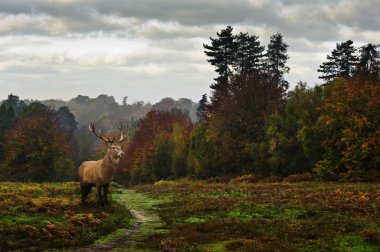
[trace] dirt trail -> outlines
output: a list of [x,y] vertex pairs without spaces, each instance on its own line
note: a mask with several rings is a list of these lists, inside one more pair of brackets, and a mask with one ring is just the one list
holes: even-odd
[[[78,252],[119,251],[135,251],[140,250],[136,247],[154,233],[165,232],[162,222],[156,212],[156,206],[159,202],[157,200],[150,198],[143,194],[130,190],[122,190],[121,194],[113,195],[114,199],[126,205],[136,219],[136,222],[122,233],[114,238],[110,241],[102,244],[95,244],[83,249],[79,249]],[[112,237],[114,234],[110,234]]]
[[126,249],[130,246],[130,242],[129,238],[130,238],[132,234],[136,232],[141,224],[145,222],[152,221],[152,219],[146,216],[142,215],[139,211],[132,209],[131,208],[131,212],[137,220],[124,234],[115,240],[105,244],[95,245],[92,246],[86,249],[80,250],[83,251],[93,252],[102,251],[111,251],[115,249]]

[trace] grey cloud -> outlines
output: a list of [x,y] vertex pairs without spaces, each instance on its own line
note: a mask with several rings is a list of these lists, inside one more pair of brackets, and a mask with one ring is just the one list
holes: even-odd
[[[122,90],[129,96],[128,92],[134,92],[136,99],[153,100],[153,94],[146,95],[150,91],[158,93],[179,89],[174,93],[164,95],[174,97],[187,87],[198,101],[201,94],[205,93],[215,74],[213,67],[209,65],[203,52],[202,43],[209,43],[209,37],[215,37],[218,32],[227,25],[232,25],[236,31],[258,34],[263,45],[267,44],[270,35],[278,31],[284,35],[284,40],[289,46],[291,73],[286,77],[294,85],[299,79],[315,83],[318,66],[332,50],[336,43],[349,39],[359,42],[379,38],[380,17],[377,0],[321,0],[317,1],[281,0],[259,0],[254,4],[248,0],[102,0],[66,0],[59,4],[59,0],[18,0],[16,1],[0,1],[0,70],[3,77],[0,81],[12,83],[27,83],[29,88],[24,90],[37,95],[39,91],[33,91],[31,86],[39,87],[56,81],[56,87],[70,98],[79,93],[85,94],[93,83],[98,83],[92,96],[102,93],[112,94],[112,90]],[[100,45],[86,54],[77,53],[77,47],[86,49],[86,43],[106,43],[110,40],[118,41],[116,53]],[[143,43],[144,47],[124,53],[122,43],[126,43],[126,47],[134,43]],[[14,92],[10,87],[1,92]],[[104,88],[101,83],[113,83]],[[193,85],[198,89],[190,90]],[[380,41],[366,41],[376,43]]]
[[[224,24],[236,25],[243,24],[253,26],[265,25],[269,29],[281,32],[285,35],[291,37],[301,37],[315,41],[339,41],[338,29],[340,24],[344,24],[364,30],[376,30],[380,25],[380,17],[377,13],[376,0],[362,1],[355,0],[349,1],[314,1],[278,0],[264,1],[257,7],[250,5],[248,1],[227,0],[223,1],[211,0],[176,1],[166,0],[159,1],[155,0],[121,0],[69,1],[65,4],[58,4],[54,1],[28,0],[8,1],[0,3],[0,8],[3,13],[19,14],[24,13],[43,13],[60,20],[67,26],[67,32],[75,32],[82,33],[98,31],[111,32],[133,30],[140,27],[108,22],[102,19],[102,15],[112,15],[117,18],[136,18],[142,24],[149,20],[157,20],[161,22],[176,22],[184,27],[203,27]],[[201,28],[197,31],[185,33],[189,29],[184,28],[185,34],[180,31],[168,31],[160,28],[139,34],[156,39],[172,38],[182,36],[207,36]],[[52,32],[34,27],[25,27],[13,30],[13,33],[47,33]],[[210,29],[208,35],[214,33]]]
[[132,17],[137,18],[143,21],[150,20],[159,20],[165,22],[169,22],[174,21],[186,26],[199,26],[221,24],[235,24],[247,21],[260,23],[264,22],[276,24],[276,12],[270,8],[255,9],[250,7],[248,2],[231,0],[223,1],[202,1],[198,0],[194,1],[171,1],[167,0],[163,1],[151,0],[147,1],[131,0],[127,1],[121,0],[103,1],[99,0],[95,1],[80,1],[58,6],[48,1],[42,1],[32,0],[20,2],[11,1],[0,4],[0,8],[3,13],[17,14],[24,13],[34,14],[37,13],[43,13],[62,20],[69,28],[72,32],[89,32],[98,30],[111,31],[124,28],[122,26],[103,22],[96,19],[96,14],[115,15],[122,17]]
[[[103,93],[115,96],[116,100],[121,101],[124,96],[128,96],[131,101],[138,100],[157,102],[162,98],[167,96],[175,98],[187,97],[194,100],[199,100],[202,94],[208,92],[210,83],[214,77],[212,71],[200,74],[195,67],[193,68],[179,63],[171,68],[166,66],[166,71],[159,75],[154,75],[144,74],[129,67],[113,67],[95,66],[86,68],[69,66],[52,66],[46,68],[47,72],[54,71],[65,71],[65,67],[71,74],[45,74],[41,68],[33,77],[31,73],[26,75],[10,73],[2,73],[1,86],[1,97],[5,98],[7,94],[14,93],[23,98],[36,98],[40,99],[57,98],[69,99],[81,94],[97,97],[96,96]],[[21,86],[20,83],[26,83]]]

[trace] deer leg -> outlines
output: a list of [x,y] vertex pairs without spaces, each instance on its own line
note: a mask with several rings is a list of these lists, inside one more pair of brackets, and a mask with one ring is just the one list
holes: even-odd
[[80,184],[82,197],[81,204],[86,204],[85,199],[86,201],[85,191],[85,187],[83,183],[81,182]]
[[105,205],[109,205],[109,203],[107,199],[108,192],[109,184],[107,184],[103,186],[104,190],[104,197]]
[[86,204],[86,199],[92,188],[92,185],[90,184],[85,183],[81,182],[80,185],[81,187],[82,201],[81,203],[84,204]]
[[104,206],[104,203],[102,197],[101,188],[102,186],[101,185],[97,185],[98,196],[99,200],[101,206]]

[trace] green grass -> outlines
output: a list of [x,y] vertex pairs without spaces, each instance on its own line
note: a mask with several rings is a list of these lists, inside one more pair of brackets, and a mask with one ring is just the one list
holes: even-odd
[[112,186],[112,206],[103,208],[97,205],[95,193],[90,194],[90,204],[86,206],[79,206],[79,183],[32,184],[12,183],[0,183],[0,232],[1,236],[0,247],[4,250],[23,250],[40,251],[48,248],[53,249],[82,247],[95,242],[99,244],[107,243],[120,237],[135,220],[126,209],[133,209],[148,218],[128,238],[128,248],[115,248],[116,251],[302,251],[380,251],[380,185],[365,183],[326,183],[322,182],[278,183],[208,183],[204,181],[178,180],[180,181],[163,181],[150,185],[140,185],[128,190]]
[[46,183],[42,184],[26,183],[0,183],[0,232],[1,236],[0,245],[1,250],[19,250],[40,251],[48,248],[53,249],[83,246],[90,244],[109,233],[113,232],[118,228],[130,226],[133,221],[133,217],[126,209],[123,205],[114,201],[112,205],[104,208],[98,206],[94,191],[89,198],[89,204],[85,206],[80,205],[80,192],[78,183]]
[[169,197],[152,198],[143,193],[139,193],[134,190],[120,190],[119,193],[113,195],[114,199],[123,204],[129,209],[132,209],[137,211],[141,214],[148,219],[140,225],[132,235],[128,237],[129,243],[129,247],[125,248],[115,249],[115,251],[129,251],[133,252],[144,251],[159,251],[159,248],[155,246],[150,246],[150,244],[145,241],[151,237],[167,233],[167,230],[164,228],[163,223],[157,213],[160,209],[159,207],[164,204],[172,201]]
[[140,249],[154,249],[166,251],[380,251],[380,184],[307,182],[293,183],[230,183],[224,184],[199,181],[181,180],[168,182],[162,181],[152,185],[137,185],[133,189],[155,200],[154,208],[165,225],[166,232],[148,235]]
[[127,229],[125,228],[120,228],[122,229],[117,229],[117,230],[111,233],[106,236],[103,236],[96,240],[95,240],[94,244],[97,245],[106,244],[115,240],[119,238],[124,235]]

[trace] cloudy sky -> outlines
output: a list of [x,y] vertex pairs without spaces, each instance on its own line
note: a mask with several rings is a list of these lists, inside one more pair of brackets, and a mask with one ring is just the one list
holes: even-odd
[[129,102],[141,100],[147,102],[155,102],[165,97],[181,98],[185,97],[198,101],[203,93],[209,93],[209,86],[216,75],[212,66],[207,63],[202,44],[210,42],[209,37],[215,37],[217,32],[229,25],[233,27],[235,32],[245,32],[258,35],[263,45],[267,45],[270,35],[281,31],[285,41],[289,46],[289,59],[288,64],[292,71],[285,78],[294,86],[299,80],[307,81],[310,86],[319,83],[317,69],[326,56],[334,48],[336,43],[352,39],[357,47],[367,42],[380,43],[380,9],[378,0],[349,0],[343,1],[329,0],[127,0],[0,0],[0,100],[6,98],[10,92],[23,98],[41,99],[54,98],[70,99],[80,94],[95,97],[101,94],[113,95],[119,103],[125,95]]

